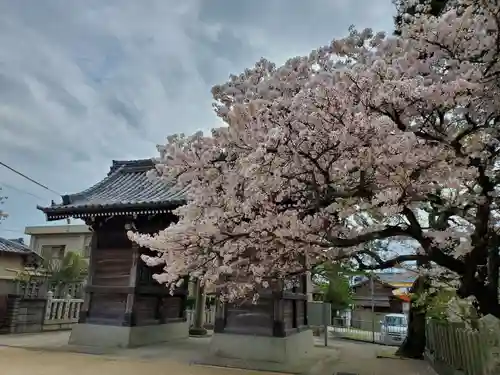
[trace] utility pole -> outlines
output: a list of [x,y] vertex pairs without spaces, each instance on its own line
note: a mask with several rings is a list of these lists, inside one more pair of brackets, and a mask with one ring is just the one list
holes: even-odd
[[370,275],[370,286],[371,302],[371,306],[372,326],[372,342],[375,343],[375,310],[374,291],[374,283],[373,272],[371,272]]
[[322,306],[323,327],[324,331],[324,346],[327,347],[328,345],[328,324],[329,326],[328,318],[329,314],[328,313],[328,309],[329,307],[331,312],[331,306],[330,304],[323,301]]

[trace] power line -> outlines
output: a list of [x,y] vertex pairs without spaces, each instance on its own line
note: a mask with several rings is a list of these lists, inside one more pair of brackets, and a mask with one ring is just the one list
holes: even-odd
[[24,178],[33,183],[45,189],[46,190],[51,192],[59,196],[61,196],[62,195],[54,190],[53,190],[39,182],[21,172],[20,172],[12,167],[11,167],[4,163],[0,161],[0,165],[8,169]]
[[25,234],[25,232],[20,230],[9,229],[5,229],[0,227],[0,232],[5,231],[3,232],[7,232],[20,233]]
[[46,200],[46,198],[43,198],[37,195],[11,185],[0,181],[0,185],[1,185],[9,189],[22,193],[26,194],[41,200]]

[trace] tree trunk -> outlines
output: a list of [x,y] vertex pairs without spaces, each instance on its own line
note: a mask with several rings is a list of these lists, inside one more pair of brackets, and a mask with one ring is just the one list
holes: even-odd
[[[426,317],[425,308],[415,306],[412,299],[409,311],[409,320],[407,336],[397,351],[396,355],[408,358],[419,359],[423,359],[426,343],[426,336],[425,332],[426,324]],[[425,277],[420,276],[415,281],[411,289],[412,293],[424,291],[427,287],[427,282]]]
[[425,326],[426,321],[425,314],[420,309],[412,307],[411,305],[409,313],[409,323],[407,336],[397,351],[396,355],[409,358],[418,359],[422,359],[424,352],[426,343]]

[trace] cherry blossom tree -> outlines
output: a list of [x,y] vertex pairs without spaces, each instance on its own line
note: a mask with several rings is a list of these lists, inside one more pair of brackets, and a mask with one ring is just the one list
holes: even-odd
[[412,17],[416,14],[426,13],[433,16],[439,16],[454,0],[392,0],[393,4],[396,6],[397,12],[394,18],[396,28],[395,33],[400,35],[400,30],[403,24],[410,22]]
[[[212,90],[215,112],[226,124],[208,136],[198,133],[190,136],[174,135],[161,147],[155,176],[177,185],[187,195],[188,203],[175,211],[179,218],[178,222],[153,236],[130,232],[128,236],[139,244],[159,252],[159,257],[144,258],[151,265],[164,264],[164,273],[155,276],[159,282],[173,285],[185,275],[201,278],[203,283],[224,283],[224,296],[229,299],[237,298],[269,285],[269,280],[298,274],[323,261],[352,258],[365,268],[388,268],[410,261],[444,270],[456,279],[459,297],[473,297],[480,313],[500,316],[498,292],[500,238],[498,231],[498,168],[500,109],[499,79],[500,75],[500,8],[498,0],[460,0],[439,16],[417,13],[401,27],[399,36],[387,37],[382,33],[351,28],[347,37],[313,51],[307,56],[291,58],[281,68],[264,59]],[[376,240],[409,240],[418,245],[418,251],[388,259],[365,245]]]

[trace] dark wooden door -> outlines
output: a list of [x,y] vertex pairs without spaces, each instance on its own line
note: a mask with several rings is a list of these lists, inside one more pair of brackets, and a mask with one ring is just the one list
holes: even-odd
[[8,325],[7,313],[8,311],[8,296],[6,295],[0,295],[0,332],[3,332]]

